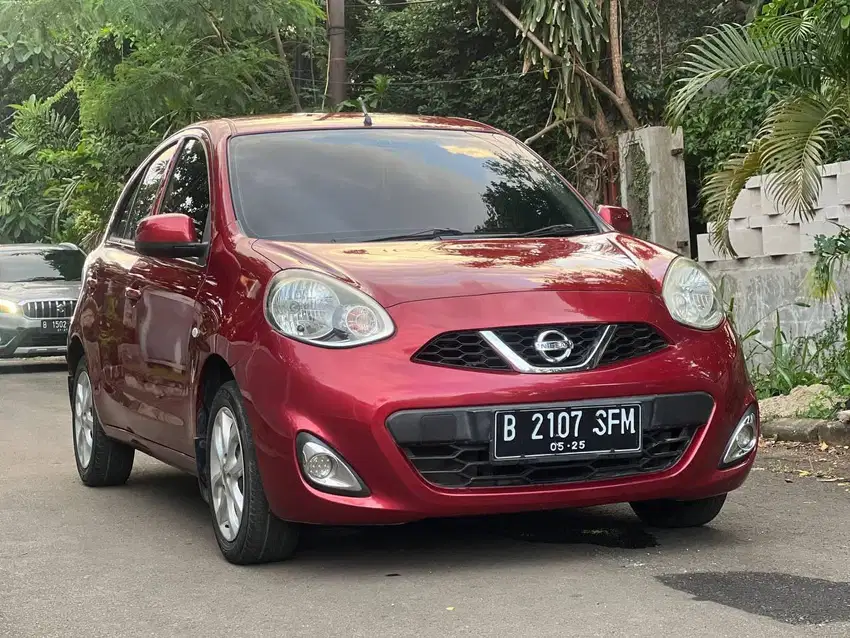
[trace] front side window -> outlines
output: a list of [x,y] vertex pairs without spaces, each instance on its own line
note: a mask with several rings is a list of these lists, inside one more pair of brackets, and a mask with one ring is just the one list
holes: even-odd
[[176,150],[176,146],[171,146],[158,155],[145,172],[135,194],[122,235],[124,239],[134,240],[137,226],[142,219],[152,214],[160,186],[168,168],[170,161]]
[[586,205],[549,166],[515,140],[497,133],[403,129],[358,129],[287,132],[235,136],[229,142],[229,165],[234,204],[241,225],[248,235],[260,238],[307,242],[354,242],[374,240],[435,229],[452,229],[463,233],[512,236],[556,225],[569,225],[578,232],[599,233],[599,225]]
[[35,251],[30,250],[15,252],[6,252],[0,253],[0,282],[4,283],[17,282],[61,281],[80,281],[85,260],[85,256],[81,251],[65,249],[47,249]]
[[203,238],[210,207],[210,195],[208,179],[207,161],[203,145],[199,140],[190,139],[185,144],[176,162],[173,173],[167,188],[161,211],[165,213],[182,213],[193,219],[198,239]]

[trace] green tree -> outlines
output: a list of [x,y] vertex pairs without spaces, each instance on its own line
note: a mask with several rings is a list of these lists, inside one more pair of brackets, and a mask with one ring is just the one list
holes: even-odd
[[699,105],[707,92],[723,81],[736,85],[755,80],[770,81],[777,99],[768,107],[763,121],[742,150],[725,160],[720,169],[706,178],[702,194],[705,217],[714,223],[713,241],[719,249],[732,252],[728,231],[728,223],[735,200],[749,178],[762,173],[769,175],[765,187],[778,204],[790,213],[805,218],[810,216],[820,192],[820,167],[847,131],[850,122],[850,84],[846,71],[850,60],[850,0],[778,0],[764,6],[760,17],[747,26],[725,25],[700,38],[687,50],[680,70],[683,76],[676,86],[668,107],[669,122],[674,126],[682,123],[689,108]]

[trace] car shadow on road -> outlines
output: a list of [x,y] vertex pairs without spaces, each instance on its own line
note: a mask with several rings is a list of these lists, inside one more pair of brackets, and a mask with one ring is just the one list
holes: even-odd
[[[323,571],[338,569],[349,575],[365,574],[386,576],[427,572],[443,568],[501,568],[508,564],[549,562],[554,559],[565,560],[595,552],[617,555],[632,553],[645,556],[646,550],[680,552],[683,547],[710,549],[737,543],[736,537],[720,528],[658,531],[645,527],[626,506],[606,507],[504,515],[430,520],[394,526],[358,527],[334,527],[304,526],[299,551],[285,569],[321,567]],[[173,525],[206,540],[211,557],[218,551],[213,537],[208,509],[200,496],[195,478],[166,468],[147,469],[132,476],[127,486],[127,507],[156,508],[160,526],[164,517]]]

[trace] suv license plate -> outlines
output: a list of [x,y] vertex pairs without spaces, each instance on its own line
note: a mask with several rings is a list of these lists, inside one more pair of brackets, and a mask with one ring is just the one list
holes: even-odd
[[41,331],[46,333],[57,334],[67,334],[69,330],[70,321],[66,319],[60,320],[56,319],[41,320]]
[[496,412],[495,431],[493,439],[493,459],[500,460],[558,456],[591,455],[639,452],[642,448],[641,408],[639,404],[546,408]]

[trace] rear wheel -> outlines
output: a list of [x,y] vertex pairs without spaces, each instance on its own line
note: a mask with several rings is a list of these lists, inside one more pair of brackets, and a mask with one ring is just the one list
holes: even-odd
[[94,405],[92,384],[84,357],[78,364],[73,383],[72,412],[72,422],[73,442],[77,469],[83,484],[92,487],[121,485],[126,482],[132,470],[135,451],[132,447],[109,438],[101,426]]
[[212,403],[207,430],[207,438],[209,501],[216,539],[225,559],[236,564],[251,564],[280,561],[290,557],[294,552],[298,541],[299,527],[295,524],[282,521],[271,512],[264,493],[255,454],[251,430],[242,403],[240,390],[234,381],[223,384]]
[[692,501],[660,500],[654,501],[634,502],[630,505],[638,517],[646,524],[653,527],[666,528],[685,528],[702,526],[712,521],[720,512],[725,502],[727,495],[723,495]]

